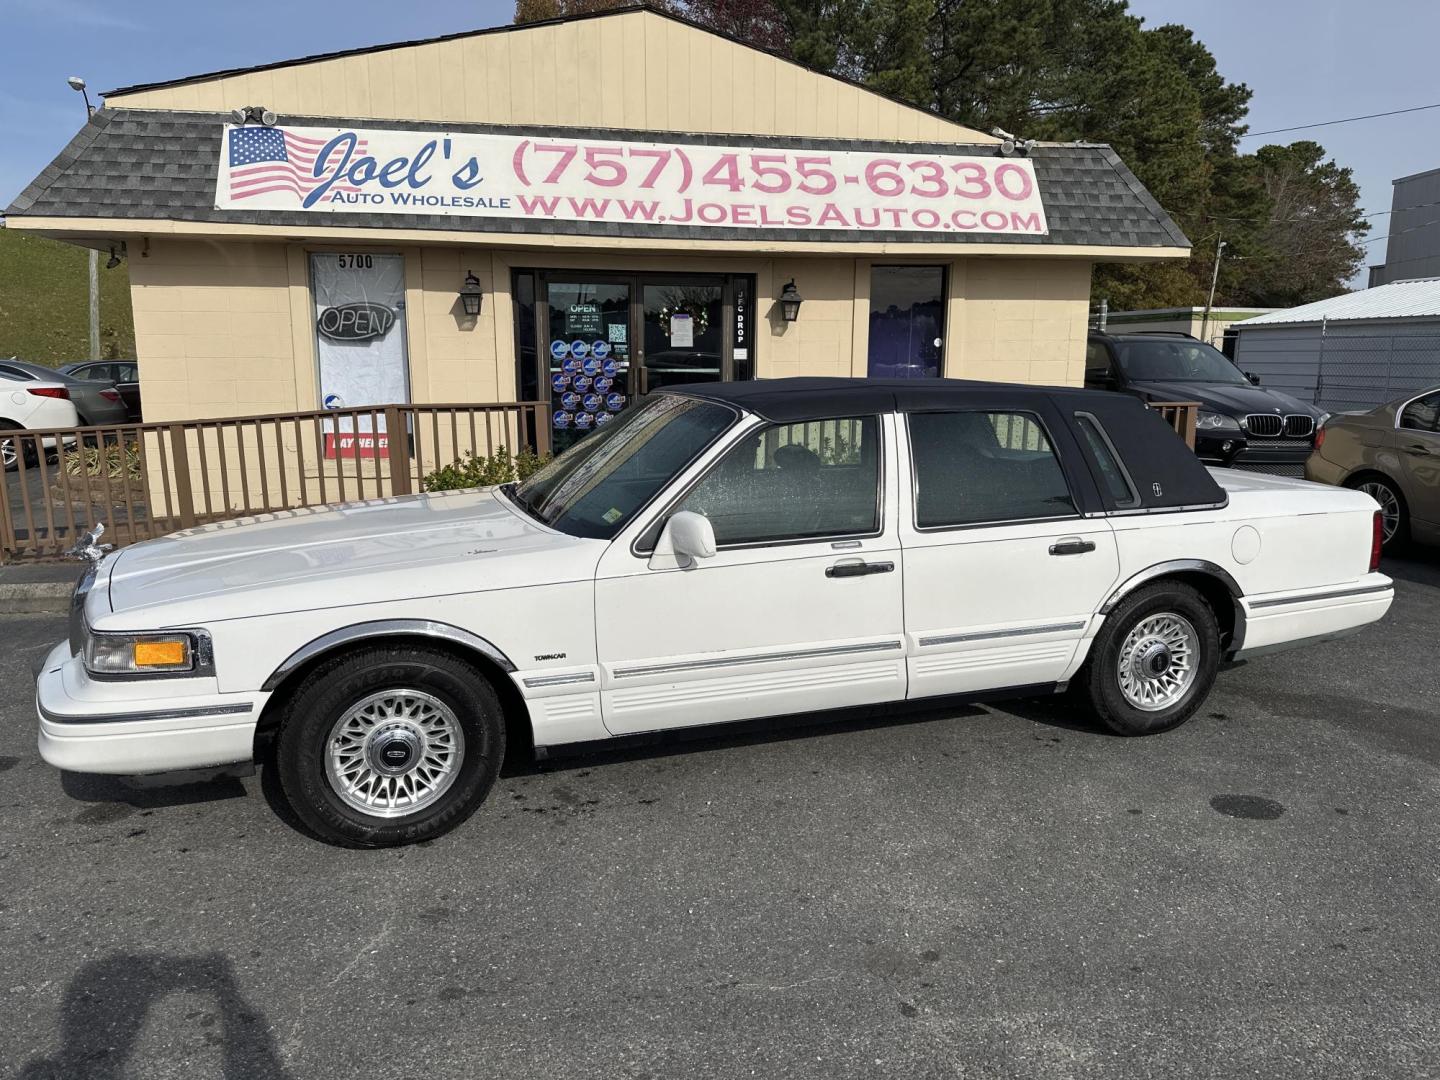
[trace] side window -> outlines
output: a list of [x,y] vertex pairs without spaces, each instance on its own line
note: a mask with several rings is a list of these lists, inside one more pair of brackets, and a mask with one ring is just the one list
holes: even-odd
[[1097,419],[1089,413],[1076,413],[1076,420],[1088,447],[1099,468],[1103,485],[1117,508],[1132,508],[1140,505],[1140,500],[1129,475],[1112,443]]
[[1088,381],[1102,380],[1110,375],[1110,363],[1109,350],[1102,342],[1091,342],[1087,345],[1085,375]]
[[877,417],[832,419],[764,428],[747,436],[706,475],[675,510],[697,511],[710,519],[719,546],[780,542],[812,538],[873,533],[879,530],[880,427]]
[[1428,432],[1440,432],[1440,392],[1426,395],[1411,402],[1401,412],[1400,427]]
[[138,382],[138,367],[134,364],[123,364],[116,367],[117,382],[128,383]]
[[941,413],[913,413],[908,419],[916,488],[915,521],[919,529],[1074,515],[1076,510],[1058,460],[1042,425],[1034,415],[1016,412],[965,411]]

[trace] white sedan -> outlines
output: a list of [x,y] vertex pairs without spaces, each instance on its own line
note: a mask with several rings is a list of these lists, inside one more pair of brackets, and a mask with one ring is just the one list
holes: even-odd
[[[0,467],[10,470],[18,466],[22,445],[27,451],[35,441],[12,437],[6,438],[4,433],[26,430],[41,430],[77,427],[79,417],[67,386],[62,378],[43,379],[32,370],[0,359]],[[53,448],[55,439],[44,439],[45,448]]]
[[1392,581],[1378,573],[1377,505],[1364,493],[1203,467],[1156,414],[1121,394],[976,383],[805,379],[690,387],[649,397],[518,486],[391,499],[213,525],[123,549],[95,565],[76,592],[70,640],[54,647],[38,673],[39,746],[44,759],[64,769],[113,773],[162,772],[265,762],[303,822],[330,842],[371,846],[412,843],[454,828],[485,799],[505,755],[652,731],[854,706],[1075,690],[1106,726],[1129,736],[1171,730],[1197,712],[1224,662],[1351,632],[1382,617],[1393,599]]

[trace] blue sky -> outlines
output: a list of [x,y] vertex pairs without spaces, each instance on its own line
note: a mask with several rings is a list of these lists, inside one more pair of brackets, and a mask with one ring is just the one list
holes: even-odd
[[[122,5],[100,0],[0,0],[0,207],[8,203],[51,159],[84,120],[81,98],[66,86],[66,76],[79,73],[95,90],[314,53],[508,23],[514,8],[510,0],[380,2],[355,0],[343,5],[305,0],[247,0],[242,4],[181,0],[136,0]],[[1381,0],[1362,5],[1353,0],[1132,0],[1132,9],[1152,24],[1181,21],[1212,49],[1226,78],[1247,82],[1256,92],[1249,120],[1256,131],[1440,101],[1440,81],[1435,78],[1435,42],[1440,39],[1440,5],[1430,0]],[[1273,142],[1312,136],[1357,174],[1366,211],[1389,210],[1392,178],[1440,166],[1440,114],[1440,110],[1273,137]],[[1369,263],[1382,259],[1385,242],[1366,244]],[[1376,217],[1372,236],[1384,233],[1388,217]]]

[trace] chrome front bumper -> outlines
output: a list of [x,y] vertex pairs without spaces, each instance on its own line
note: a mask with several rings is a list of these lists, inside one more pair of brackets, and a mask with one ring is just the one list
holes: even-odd
[[164,681],[97,682],[88,677],[66,643],[59,643],[37,664],[36,699],[39,753],[47,763],[69,771],[130,775],[214,767],[252,761],[255,728],[268,694],[221,694],[214,691],[213,680]]

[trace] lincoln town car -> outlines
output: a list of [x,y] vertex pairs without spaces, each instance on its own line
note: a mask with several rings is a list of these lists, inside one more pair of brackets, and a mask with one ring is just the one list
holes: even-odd
[[263,765],[307,829],[333,843],[375,847],[427,840],[457,826],[484,802],[505,757],[665,730],[913,702],[1069,692],[1109,730],[1133,737],[1171,730],[1196,714],[1226,664],[1354,632],[1385,615],[1393,583],[1377,571],[1382,523],[1368,493],[1204,466],[1156,413],[1131,396],[1099,391],[936,380],[797,379],[689,386],[652,394],[517,485],[384,499],[213,524],[121,549],[97,559],[75,592],[70,633],[38,666],[39,751],[60,769],[130,775]]

